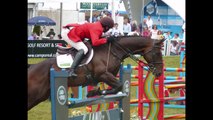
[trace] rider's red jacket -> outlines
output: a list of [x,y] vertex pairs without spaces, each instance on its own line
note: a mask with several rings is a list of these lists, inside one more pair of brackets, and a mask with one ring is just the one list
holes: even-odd
[[103,28],[100,22],[99,21],[94,23],[77,24],[69,24],[65,26],[64,25],[64,29],[66,27],[75,27],[73,28],[72,28],[68,34],[69,39],[73,40],[74,42],[78,42],[83,40],[85,38],[91,39],[92,43],[93,46],[97,46],[103,44],[105,44],[107,42],[106,38],[101,38],[103,32]]

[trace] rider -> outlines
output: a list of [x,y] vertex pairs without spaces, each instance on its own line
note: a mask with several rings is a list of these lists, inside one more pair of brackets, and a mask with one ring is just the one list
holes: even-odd
[[87,38],[91,40],[92,42],[92,46],[98,46],[114,40],[113,37],[103,38],[101,38],[102,34],[106,32],[111,28],[113,27],[114,23],[114,21],[109,17],[105,17],[94,23],[74,24],[69,24],[63,27],[61,35],[62,35],[63,40],[64,40],[73,47],[78,50],[78,52],[75,57],[71,67],[70,70],[69,77],[77,77],[77,75],[75,72],[75,70],[80,63],[83,58],[84,54],[85,56],[88,51],[88,50],[87,46],[83,43],[84,38]]

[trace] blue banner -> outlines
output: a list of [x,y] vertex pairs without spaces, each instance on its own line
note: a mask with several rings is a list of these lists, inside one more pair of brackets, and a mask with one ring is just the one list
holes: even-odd
[[150,2],[146,7],[145,5],[144,11],[144,15],[152,15],[150,16],[155,15],[156,15],[156,11],[157,5],[155,2]]

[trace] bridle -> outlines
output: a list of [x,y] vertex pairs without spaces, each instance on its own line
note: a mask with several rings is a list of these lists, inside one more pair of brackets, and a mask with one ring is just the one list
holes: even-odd
[[[153,61],[154,59],[153,58],[155,55],[154,56],[155,52],[153,52],[152,53],[152,60],[151,58],[152,61],[151,62],[146,65],[148,65],[150,69],[154,71],[156,69],[154,64],[164,64],[161,62]],[[161,49],[161,46],[159,46],[153,45],[153,46],[150,50],[146,52],[141,54],[143,56],[146,54],[151,52],[152,51],[153,51],[153,49],[157,48]],[[142,60],[141,61],[144,63]],[[153,41],[153,43],[154,43],[154,42]]]
[[124,47],[115,40],[114,42],[113,40],[114,45],[122,50],[125,54],[129,55],[130,58],[136,62],[136,63],[141,62],[146,66],[149,66],[149,70],[153,71],[153,73],[155,69],[156,69],[154,64],[164,64],[161,62],[153,61],[155,59],[153,59],[155,52],[153,52],[152,51],[156,48],[162,49],[161,48],[161,46],[156,46],[153,41],[153,47],[151,49],[144,53],[141,53],[142,57],[143,56],[149,53],[152,52],[152,59],[152,61],[151,62],[147,63],[142,60],[141,60],[134,56],[133,52],[131,52],[133,51],[129,49]]

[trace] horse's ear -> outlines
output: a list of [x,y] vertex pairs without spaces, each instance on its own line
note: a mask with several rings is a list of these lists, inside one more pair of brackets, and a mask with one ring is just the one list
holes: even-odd
[[163,37],[159,40],[155,40],[155,44],[161,45],[159,44],[161,44],[166,40],[165,37]]
[[166,39],[164,36],[163,36],[164,37],[160,40],[162,44]]

